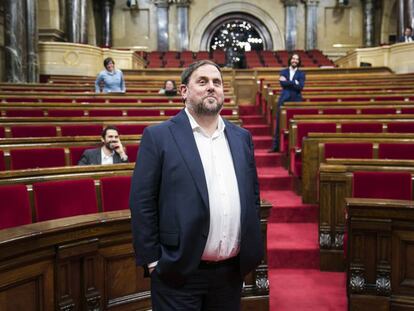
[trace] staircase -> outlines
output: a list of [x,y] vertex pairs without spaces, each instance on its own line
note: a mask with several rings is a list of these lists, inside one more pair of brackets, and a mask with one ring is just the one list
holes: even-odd
[[268,153],[272,143],[272,139],[270,127],[255,106],[240,106],[239,111],[244,127],[252,133],[255,147],[255,154],[260,186],[261,198],[271,203],[272,208],[268,223],[267,247],[270,288],[270,311],[300,311],[304,310],[331,311],[347,311],[346,282],[346,277],[345,273],[319,271],[318,221],[319,217],[319,210],[317,205],[302,204],[301,198],[293,192],[293,179],[282,166],[281,153]]

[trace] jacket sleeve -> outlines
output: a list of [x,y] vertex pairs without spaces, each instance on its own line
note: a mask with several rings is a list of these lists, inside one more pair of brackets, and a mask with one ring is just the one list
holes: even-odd
[[79,161],[78,160],[78,165],[82,166],[85,165],[89,165],[91,164],[90,161],[88,150],[85,150],[82,155]]
[[121,92],[126,92],[126,87],[124,77],[122,71],[120,71],[121,80],[121,84],[120,86]]
[[99,73],[96,79],[95,84],[95,91],[96,93],[100,93],[100,84],[103,79],[102,75],[103,74]]
[[[305,74],[304,72],[300,72],[295,80],[292,81],[286,80],[288,81],[280,81],[282,88],[290,90],[302,91],[304,87],[305,83]],[[296,79],[298,82],[298,84],[294,83]],[[284,75],[283,75],[283,76],[287,77]],[[289,79],[289,77],[286,78]]]
[[160,185],[162,164],[162,160],[155,141],[150,129],[148,128],[144,130],[133,175],[131,184],[130,197],[131,221],[133,236],[133,243],[135,251],[137,265],[146,265],[159,259],[161,252],[159,241],[158,206]]

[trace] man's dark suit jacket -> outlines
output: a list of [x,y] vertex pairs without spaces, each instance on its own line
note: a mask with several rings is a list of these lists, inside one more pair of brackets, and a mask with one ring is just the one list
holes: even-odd
[[[145,265],[158,260],[156,268],[158,275],[166,281],[181,282],[198,268],[206,243],[209,232],[209,205],[208,192],[202,164],[187,114],[183,109],[179,114],[164,123],[146,128],[142,138],[131,185],[130,203],[134,244],[137,265]],[[231,151],[240,194],[241,211],[240,274],[245,275],[259,264],[263,254],[259,212],[260,206],[259,189],[252,140],[249,132],[225,120],[225,133]]]
[[[290,80],[289,67],[281,71],[280,76],[284,76],[288,81],[280,81],[281,87],[282,85],[282,90],[279,99],[279,106],[283,104],[283,103],[287,101],[296,102],[302,101],[302,97],[301,92],[304,87],[305,81],[305,73],[297,69],[293,77],[292,81]],[[295,84],[294,80],[298,80],[299,84]]]
[[[81,157],[81,158],[78,163],[78,165],[98,165],[102,163],[101,152],[101,147],[98,148],[85,150]],[[123,163],[127,163],[128,159],[125,161],[122,160],[118,153],[115,152],[113,156],[113,163],[116,164]]]
[[[402,36],[400,37],[398,42],[405,42],[405,36]],[[414,42],[414,36],[410,37],[412,38],[412,42]]]

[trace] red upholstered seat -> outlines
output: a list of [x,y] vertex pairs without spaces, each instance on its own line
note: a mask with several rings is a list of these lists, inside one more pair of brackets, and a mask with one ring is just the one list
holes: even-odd
[[156,109],[129,109],[131,110],[127,110],[127,115],[130,116],[160,116],[160,110]]
[[5,136],[5,131],[4,127],[0,127],[0,138],[4,138]]
[[106,177],[101,179],[101,188],[102,208],[104,212],[117,210],[128,209],[129,207],[129,196],[131,181],[131,176],[117,176],[113,177]]
[[405,159],[414,160],[414,144],[408,143],[407,144],[401,143],[381,143],[380,145],[379,143],[378,153],[378,157],[382,159]]
[[87,149],[97,148],[97,146],[74,146],[76,147],[71,147],[69,148],[70,156],[70,161],[71,165],[77,165],[84,151]]
[[37,214],[37,220],[42,221],[92,213],[98,212],[94,181],[91,179],[82,179],[78,180],[64,180],[33,183],[33,187],[35,202],[35,206]]
[[4,154],[3,150],[0,150],[0,171],[4,171],[5,169],[5,163]]
[[354,158],[369,159],[373,157],[373,143],[325,143],[324,150],[324,155],[325,159],[330,158]]
[[90,110],[89,112],[89,116],[94,116],[92,117],[98,116],[102,117],[109,116],[122,116],[122,110],[118,109],[114,109],[108,110],[110,109],[97,109],[95,110]]
[[48,111],[48,115],[51,117],[80,117],[84,116],[84,114],[83,110],[74,109],[68,110],[70,109],[52,109]]
[[31,149],[14,149],[10,151],[11,165],[11,170],[26,169],[37,168],[54,167],[58,167],[65,166],[65,155],[64,148],[35,148]]
[[402,108],[401,111],[402,114],[414,114],[414,108]]
[[29,202],[29,198],[26,186],[21,184],[17,184],[15,185],[4,185],[0,186],[0,229],[2,229],[28,224],[32,222],[31,215],[31,210]]
[[126,148],[127,153],[129,162],[136,162],[137,155],[139,147],[139,145],[137,144],[129,144],[125,146]]
[[16,138],[17,137],[53,137],[57,136],[56,127],[57,126],[51,125],[33,125],[28,126],[24,125],[26,126],[13,126],[11,127],[11,131],[12,137]]
[[393,123],[389,123],[387,124],[388,132],[391,133],[414,133],[414,122],[395,122]]
[[102,126],[100,125],[90,125],[79,124],[75,125],[62,125],[61,128],[61,132],[62,136],[100,136],[102,131]]
[[[336,132],[336,123],[303,123],[297,125],[296,148],[302,149],[302,142],[304,138],[308,135],[308,133],[314,132],[327,133],[332,133]],[[293,175],[301,177],[302,167],[301,154],[297,154],[294,147],[290,152],[290,170]]]
[[341,128],[341,132],[344,133],[380,133],[383,131],[381,123],[362,123],[357,122],[359,123],[342,123]]
[[394,114],[396,113],[396,109],[394,108],[364,108],[362,109],[361,110],[361,114]]
[[358,172],[354,172],[353,177],[353,197],[362,198],[376,198],[387,199],[410,200],[412,199],[412,189],[411,172],[382,172],[384,171],[374,172],[360,171]]
[[146,124],[121,124],[117,126],[120,135],[137,135],[142,134],[145,128],[145,127],[149,126]]
[[180,112],[182,110],[180,109],[166,109],[165,111],[165,115],[168,116],[174,116]]
[[9,117],[43,117],[44,115],[44,113],[42,109],[10,109],[6,110],[6,116]]
[[356,109],[350,108],[339,108],[337,109],[333,108],[329,108],[327,109],[323,109],[323,114],[348,114],[346,115],[352,114],[356,114]]

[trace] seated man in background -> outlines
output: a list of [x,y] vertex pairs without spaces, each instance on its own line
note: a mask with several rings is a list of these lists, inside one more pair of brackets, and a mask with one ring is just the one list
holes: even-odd
[[128,157],[122,144],[119,137],[118,130],[115,126],[106,126],[101,135],[102,147],[97,148],[93,149],[88,149],[84,151],[81,158],[78,163],[78,165],[97,165],[101,164],[104,165],[108,164],[127,163],[128,161]]
[[405,28],[404,35],[400,37],[399,42],[413,42],[414,40],[412,32],[412,27],[408,26]]
[[168,96],[176,96],[177,94],[177,90],[176,86],[175,81],[171,80],[166,80],[164,83],[164,87],[161,89],[160,89],[158,93],[161,94]]

